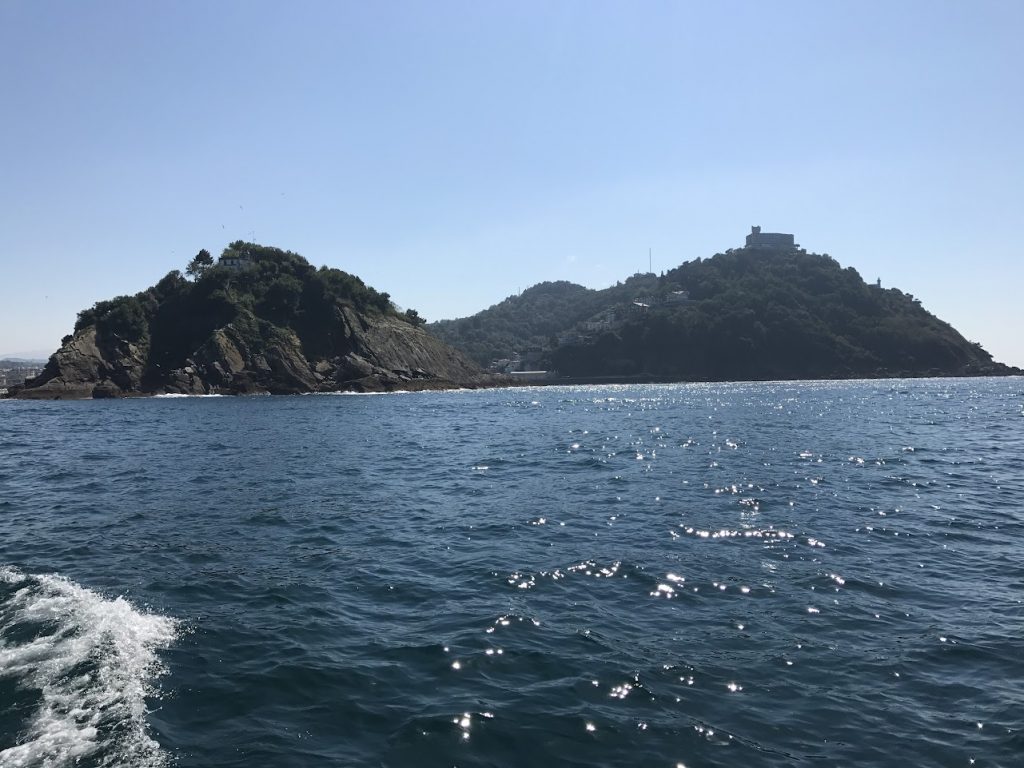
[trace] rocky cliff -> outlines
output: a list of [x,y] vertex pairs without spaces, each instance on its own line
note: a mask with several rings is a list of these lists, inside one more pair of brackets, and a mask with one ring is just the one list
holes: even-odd
[[340,270],[312,267],[296,254],[246,243],[234,243],[225,253],[245,253],[253,264],[242,270],[216,265],[194,271],[196,281],[188,281],[175,271],[143,293],[100,303],[80,314],[74,333],[66,337],[39,376],[11,390],[11,397],[43,399],[75,399],[160,394],[279,394],[344,391],[388,391],[505,385],[505,379],[486,374],[461,354],[422,330],[417,314],[397,312],[386,294],[381,294]]

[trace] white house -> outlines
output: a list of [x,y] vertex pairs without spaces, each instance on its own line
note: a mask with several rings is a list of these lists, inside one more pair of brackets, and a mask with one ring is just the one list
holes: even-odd
[[222,266],[235,270],[240,270],[249,268],[255,265],[256,261],[253,255],[246,251],[236,251],[228,249],[219,258],[218,265]]

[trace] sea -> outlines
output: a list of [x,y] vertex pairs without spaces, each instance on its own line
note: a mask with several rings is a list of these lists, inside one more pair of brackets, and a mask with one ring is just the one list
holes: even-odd
[[0,401],[0,767],[313,766],[684,766],[1024,766],[1024,379],[977,378],[525,388],[374,395],[161,398],[67,402]]

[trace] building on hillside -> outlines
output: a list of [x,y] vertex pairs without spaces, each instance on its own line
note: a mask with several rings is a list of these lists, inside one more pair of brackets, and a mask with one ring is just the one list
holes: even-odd
[[668,293],[665,297],[664,302],[667,305],[678,305],[687,303],[689,300],[689,293],[685,290],[677,290]]
[[797,249],[798,245],[794,241],[794,234],[772,233],[762,232],[760,226],[752,226],[751,233],[746,236],[746,248],[781,251],[789,251]]
[[256,261],[255,257],[246,250],[242,251],[237,251],[229,249],[224,252],[219,258],[218,265],[222,266],[235,270],[240,270],[249,268],[255,265]]

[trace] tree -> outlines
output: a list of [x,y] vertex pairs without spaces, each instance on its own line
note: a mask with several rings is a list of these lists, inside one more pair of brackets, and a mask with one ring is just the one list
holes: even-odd
[[196,279],[201,278],[209,268],[213,266],[214,260],[211,254],[206,249],[202,249],[197,254],[189,263],[185,270],[188,275]]
[[277,277],[267,288],[262,300],[257,306],[258,312],[267,314],[282,324],[286,324],[295,317],[300,305],[303,293],[303,283],[297,278],[289,274],[284,274]]
[[414,326],[419,326],[425,324],[426,320],[420,316],[417,310],[409,308],[405,312],[405,319]]

